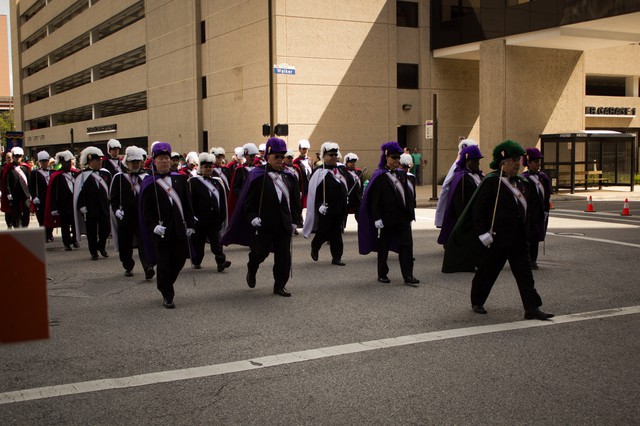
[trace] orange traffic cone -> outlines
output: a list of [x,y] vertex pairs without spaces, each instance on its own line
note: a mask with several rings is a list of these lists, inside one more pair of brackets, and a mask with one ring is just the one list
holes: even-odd
[[593,206],[592,199],[592,198],[593,197],[589,196],[587,208],[585,211],[586,212],[594,212],[596,211]]
[[625,199],[621,215],[624,216],[631,216],[629,208],[628,199],[625,198]]

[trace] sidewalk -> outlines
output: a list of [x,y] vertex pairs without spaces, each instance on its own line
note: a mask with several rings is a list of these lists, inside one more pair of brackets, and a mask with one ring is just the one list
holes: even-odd
[[[587,190],[576,188],[575,193],[571,194],[569,189],[562,189],[556,194],[552,194],[551,201],[566,200],[586,200],[590,195],[594,201],[618,201],[623,202],[627,198],[631,201],[640,201],[640,185],[636,185],[634,192],[630,192],[630,186],[613,186],[607,187],[603,186],[601,190],[595,187]],[[417,202],[417,206],[422,208],[435,207],[437,204],[437,200],[431,200],[432,196],[432,185],[422,185],[417,187],[416,196]],[[442,187],[438,186],[437,191],[438,197]]]

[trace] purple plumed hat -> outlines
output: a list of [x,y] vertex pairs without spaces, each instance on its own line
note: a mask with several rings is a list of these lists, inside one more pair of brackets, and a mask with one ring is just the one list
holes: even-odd
[[460,153],[460,157],[456,164],[461,168],[465,167],[466,159],[479,159],[484,158],[481,153],[480,149],[475,145],[469,145],[462,149]]
[[275,137],[270,137],[267,142],[265,149],[265,153],[266,155],[274,153],[287,153],[287,148],[286,143],[283,139]]
[[386,164],[386,156],[394,154],[402,154],[403,150],[400,146],[397,141],[392,141],[386,143],[381,146],[382,155],[381,156],[380,162],[378,166],[379,168],[383,168]]
[[171,156],[172,149],[171,148],[170,144],[165,142],[155,142],[152,147],[152,157],[154,158],[159,155],[164,154]]
[[533,160],[543,158],[542,154],[541,153],[537,148],[533,147],[534,148],[526,148],[526,154],[523,156],[522,161],[523,166],[528,166],[528,162],[529,160]]

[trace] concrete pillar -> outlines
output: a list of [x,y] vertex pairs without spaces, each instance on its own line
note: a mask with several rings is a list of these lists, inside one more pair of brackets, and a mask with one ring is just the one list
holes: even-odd
[[504,40],[491,40],[480,43],[479,88],[479,104],[480,138],[479,143],[487,158],[489,148],[506,139],[507,132],[506,127],[506,99],[507,95],[506,78],[506,45]]
[[626,91],[625,96],[628,97],[635,97],[639,95],[639,89],[640,81],[638,77],[637,76],[633,76],[631,77],[626,77]]

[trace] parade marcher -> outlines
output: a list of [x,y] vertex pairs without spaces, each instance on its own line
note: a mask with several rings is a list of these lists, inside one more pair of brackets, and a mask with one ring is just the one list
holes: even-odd
[[473,145],[478,146],[477,142],[471,139],[462,139],[458,145],[458,155],[449,170],[443,182],[441,192],[437,202],[434,224],[437,228],[441,228],[443,222],[445,209],[448,202],[448,196],[450,189],[450,184],[454,174],[457,170],[457,163],[460,158],[460,153],[465,147]]
[[469,205],[455,227],[446,244],[443,265],[443,272],[469,271],[477,267],[472,283],[471,296],[472,310],[479,314],[486,314],[485,303],[496,280],[507,261],[515,278],[525,312],[525,319],[547,320],[555,315],[541,311],[542,301],[536,290],[529,259],[527,239],[531,200],[536,195],[529,181],[518,175],[521,157],[526,151],[516,142],[508,140],[497,145],[493,151],[493,160],[490,165],[494,172],[489,173],[481,183],[471,200]]
[[247,265],[248,270],[246,278],[249,287],[254,288],[256,284],[256,275],[260,264],[266,259],[270,251],[274,253],[274,264],[273,268],[274,282],[273,293],[285,297],[292,296],[286,287],[291,271],[291,242],[293,229],[302,222],[299,193],[294,176],[284,170],[283,164],[284,156],[287,151],[286,143],[281,138],[273,137],[268,140],[266,145],[267,165],[257,168],[252,171],[240,197],[238,206],[231,220],[229,228],[222,240],[223,245],[234,244],[250,246],[249,261]]
[[214,175],[220,178],[223,182],[225,186],[226,192],[228,194],[230,187],[232,176],[233,171],[229,168],[225,166],[225,159],[226,154],[224,148],[220,147],[212,148],[209,152],[215,155]]
[[4,212],[5,221],[8,229],[11,229],[12,225],[12,219],[10,206],[10,202],[6,196],[6,193],[4,189],[5,175],[5,170],[8,171],[11,166],[12,160],[12,155],[10,151],[3,154],[3,162],[0,168],[0,211]]
[[[175,152],[171,152],[170,159],[170,171],[173,172],[179,172],[181,168],[181,157],[180,153],[173,151]],[[153,160],[153,158],[150,159]]]
[[170,172],[171,148],[170,144],[163,142],[157,142],[152,149],[153,166],[152,174],[147,176],[143,182],[140,193],[140,227],[143,241],[145,245],[145,255],[149,265],[157,264],[157,287],[163,297],[163,306],[168,309],[175,308],[174,299],[175,295],[174,284],[191,251],[189,239],[194,233],[194,218],[189,199],[187,177],[178,173]]
[[144,158],[142,149],[135,146],[128,146],[123,161],[125,171],[115,175],[112,180],[110,188],[110,199],[112,211],[116,219],[114,223],[115,231],[114,240],[126,277],[132,277],[135,264],[133,257],[134,242],[138,241],[138,251],[142,266],[147,280],[153,278],[155,272],[152,265],[147,264],[140,233],[139,209],[138,208],[141,185],[147,174],[141,167]]
[[313,171],[313,163],[308,154],[310,147],[310,142],[304,138],[298,141],[299,156],[293,160],[293,164],[300,169],[300,191],[302,199],[302,207],[307,208],[307,197],[309,180]]
[[255,168],[254,161],[255,157],[258,153],[258,147],[253,143],[248,143],[243,146],[242,155],[238,158],[243,160],[244,162],[237,164],[234,168],[229,195],[229,214],[232,215],[235,210],[236,204],[244,185],[248,178],[249,173]]
[[194,250],[192,261],[194,269],[201,269],[201,263],[205,253],[205,244],[208,239],[210,246],[210,250],[214,254],[218,272],[222,272],[232,264],[226,258],[220,240],[220,234],[227,226],[227,202],[226,187],[222,179],[215,174],[214,169],[216,158],[214,154],[203,153],[199,154],[199,175],[189,178],[189,186],[194,215],[196,220],[195,225],[195,234],[191,237]]
[[412,195],[414,207],[416,204],[416,176],[410,171],[413,167],[413,161],[411,155],[405,152],[401,155],[400,160],[400,169],[406,173],[407,179],[407,186],[409,190]]
[[179,172],[187,177],[187,178],[198,175],[198,165],[199,167],[198,158],[198,153],[192,151],[187,154],[185,158],[186,167],[180,168]]
[[[349,153],[344,157],[345,165],[345,176],[348,186],[348,213],[353,214],[357,222],[363,192],[363,170],[356,167],[356,163],[360,158],[354,153]],[[347,217],[346,216],[344,225],[346,226]]]
[[389,250],[393,251],[398,253],[401,272],[404,279],[404,283],[411,286],[416,286],[420,281],[413,276],[413,246],[411,222],[415,220],[415,207],[411,193],[407,186],[407,178],[404,172],[398,170],[400,157],[403,151],[397,142],[387,142],[381,146],[382,155],[378,167],[372,176],[365,190],[359,215],[358,232],[359,253],[364,255],[376,250],[378,254],[377,261],[378,281],[389,284],[387,259]]
[[244,156],[243,158],[244,148],[242,147],[238,147],[234,148],[234,153],[230,162],[229,162],[224,166],[230,169],[231,173],[230,172],[231,178],[233,175],[233,171],[234,173],[235,168],[244,163]]
[[123,171],[123,164],[119,156],[120,151],[122,147],[121,143],[115,139],[110,139],[107,143],[107,147],[108,155],[103,158],[103,167],[110,172],[112,176]]
[[40,226],[45,226],[45,241],[50,242],[54,240],[52,227],[46,227],[44,224],[46,205],[46,196],[51,175],[51,171],[49,169],[49,164],[50,156],[48,152],[43,150],[37,153],[37,158],[39,167],[31,171],[30,184],[31,201],[35,208],[36,217]]
[[334,142],[324,142],[321,147],[321,153],[323,161],[322,167],[316,169],[312,175],[309,184],[309,191],[307,201],[307,214],[303,229],[303,236],[308,239],[311,233],[316,233],[311,243],[311,258],[316,262],[319,257],[319,251],[324,242],[329,242],[333,265],[344,266],[342,259],[344,249],[342,235],[344,228],[344,221],[347,214],[347,197],[348,191],[346,178],[338,169],[337,164],[339,152],[339,145]]
[[258,154],[255,156],[254,161],[254,166],[258,167],[259,166],[266,164],[265,156],[265,152],[266,144],[263,143],[258,146]]
[[56,165],[60,165],[60,169],[54,172],[51,176],[46,197],[45,208],[45,227],[51,228],[60,227],[63,244],[66,251],[71,251],[73,246],[78,248],[79,244],[74,229],[74,193],[75,181],[77,174],[72,167],[72,161],[74,157],[70,151],[66,150],[55,154]]
[[10,228],[28,227],[30,219],[30,199],[29,182],[31,170],[27,164],[23,162],[24,150],[18,146],[11,148],[12,162],[5,165],[3,169],[1,184],[1,188],[3,201],[3,210],[10,219],[7,223]]
[[87,147],[81,152],[80,165],[87,168],[77,177],[74,189],[74,197],[75,229],[77,238],[86,230],[87,241],[92,260],[98,260],[98,251],[103,257],[107,258],[106,243],[111,231],[111,214],[109,198],[109,189],[112,178],[110,172],[102,167],[103,152],[95,147]]
[[483,157],[479,149],[476,145],[471,145],[462,149],[457,165],[457,171],[451,181],[441,229],[438,239],[438,243],[444,245],[454,227],[484,176],[480,168],[480,159]]
[[550,199],[552,188],[550,179],[544,172],[540,170],[540,160],[542,156],[541,152],[536,148],[527,148],[525,156],[523,156],[523,164],[527,169],[522,175],[531,182],[538,196],[533,198],[531,209],[531,216],[529,236],[529,251],[531,268],[535,270],[539,268],[537,263],[539,247],[539,242],[544,242],[548,224],[548,220],[550,208]]

